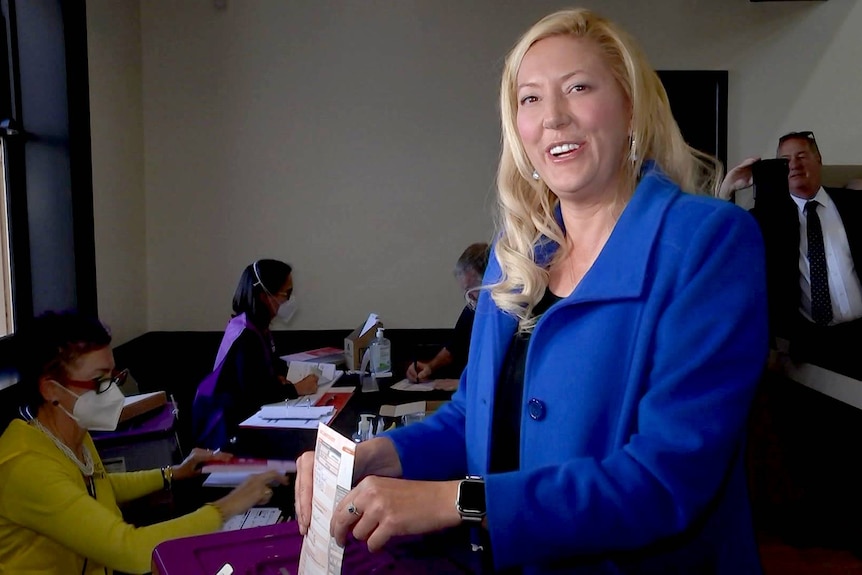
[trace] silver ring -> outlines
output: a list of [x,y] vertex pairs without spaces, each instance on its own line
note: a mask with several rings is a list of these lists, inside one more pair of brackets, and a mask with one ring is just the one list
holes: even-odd
[[352,502],[348,505],[347,510],[348,512],[361,518],[362,514],[358,509],[357,509],[355,505]]
[[273,496],[273,492],[272,489],[268,488],[266,488],[264,492],[264,498],[268,499],[272,497]]

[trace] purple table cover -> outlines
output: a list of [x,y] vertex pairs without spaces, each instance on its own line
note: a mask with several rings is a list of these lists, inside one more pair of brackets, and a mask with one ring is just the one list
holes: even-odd
[[[232,566],[234,575],[296,575],[302,543],[296,521],[273,525],[171,540],[158,544],[153,553],[152,567],[154,575],[215,575],[228,563]],[[453,538],[444,534],[434,534],[426,537],[413,536],[401,537],[389,542],[384,549],[376,553],[370,553],[364,542],[350,539],[345,549],[342,567],[342,575],[378,574],[387,573],[395,575],[440,575],[481,573],[479,554],[470,551],[468,545],[455,544]]]

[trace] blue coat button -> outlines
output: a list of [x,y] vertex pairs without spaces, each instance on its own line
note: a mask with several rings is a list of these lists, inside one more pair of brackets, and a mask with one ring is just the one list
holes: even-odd
[[537,421],[542,420],[545,416],[546,409],[544,403],[539,400],[535,398],[531,398],[528,402],[528,411],[530,418]]

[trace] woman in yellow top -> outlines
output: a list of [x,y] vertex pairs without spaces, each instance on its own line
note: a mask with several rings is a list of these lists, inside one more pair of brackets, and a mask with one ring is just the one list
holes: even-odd
[[140,528],[124,522],[118,504],[171,486],[172,481],[192,477],[204,461],[231,457],[196,448],[178,467],[123,473],[106,473],[88,431],[116,429],[124,398],[118,387],[126,378],[125,372],[116,373],[108,331],[99,321],[76,312],[48,313],[36,318],[21,335],[21,385],[25,385],[29,409],[34,416],[29,421],[13,420],[0,438],[0,574],[110,574],[115,570],[127,573],[149,573],[153,548],[162,541],[220,530],[225,518],[244,512],[256,504],[267,502],[272,495],[269,484],[286,483],[286,478],[273,471],[253,476],[226,496],[185,516]]

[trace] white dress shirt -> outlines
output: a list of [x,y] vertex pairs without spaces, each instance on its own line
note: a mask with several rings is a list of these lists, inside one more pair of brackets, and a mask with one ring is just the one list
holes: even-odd
[[[839,213],[834,203],[822,187],[812,199],[820,204],[817,210],[824,236],[824,246],[830,295],[833,312],[832,325],[862,318],[862,289],[856,272],[845,229]],[[790,194],[797,206],[800,228],[799,261],[801,296],[800,311],[809,321],[813,321],[811,311],[811,290],[807,238],[807,218],[804,212],[805,204],[809,201]]]

